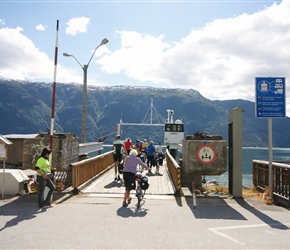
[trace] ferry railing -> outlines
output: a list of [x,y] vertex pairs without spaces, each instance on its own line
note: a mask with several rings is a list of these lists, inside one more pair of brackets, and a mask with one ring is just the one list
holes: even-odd
[[[272,161],[273,177],[273,188],[272,186],[273,194],[273,200],[280,204],[284,206],[290,207],[290,175],[289,177],[290,167],[289,162],[281,161]],[[264,190],[265,188],[269,186],[269,161],[259,160],[253,160],[252,162],[253,180],[253,184],[256,188]]]
[[181,182],[180,171],[180,167],[175,160],[171,155],[168,149],[166,149],[166,161],[167,167],[171,176],[174,185],[175,191],[176,193],[181,191]]
[[74,163],[70,163],[71,173],[71,186],[75,189],[79,189],[79,187],[90,180],[97,175],[104,171],[110,167],[114,164],[113,151],[111,151],[106,153],[90,158]]

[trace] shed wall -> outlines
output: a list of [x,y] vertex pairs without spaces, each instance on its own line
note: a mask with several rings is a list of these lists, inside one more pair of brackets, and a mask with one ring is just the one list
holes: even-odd
[[[34,169],[36,163],[42,151],[45,147],[49,148],[49,141],[50,135],[46,133],[41,133],[35,138],[9,138],[13,143],[9,148],[8,155],[6,163],[13,165],[18,168],[29,169]],[[78,161],[79,157],[79,145],[78,138],[73,134],[58,134],[60,133],[54,135],[53,141],[52,158],[52,166],[57,168],[58,171],[68,170],[69,164],[73,163]]]

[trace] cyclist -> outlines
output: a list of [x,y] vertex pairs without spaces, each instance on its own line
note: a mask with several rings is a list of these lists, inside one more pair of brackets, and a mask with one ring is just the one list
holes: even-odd
[[117,135],[115,139],[116,139],[113,143],[114,154],[115,170],[115,177],[114,181],[118,181],[121,180],[121,179],[118,173],[118,167],[121,161],[122,161],[122,157],[124,152],[127,153],[124,148],[124,144],[122,140],[121,142],[121,136],[119,135]]
[[[154,167],[153,163],[154,165],[154,156],[156,151],[154,145],[153,146],[153,141],[151,141],[150,140],[149,145],[147,148],[147,162],[148,168],[150,165],[150,169],[153,165]],[[149,173],[151,173],[151,170],[149,170]]]
[[129,138],[127,138],[125,144],[124,142],[124,146],[127,151],[127,156],[129,154],[131,149],[133,145],[131,139]]
[[127,207],[129,203],[130,205],[131,200],[130,195],[130,191],[134,189],[135,187],[135,175],[137,171],[137,166],[140,165],[141,167],[150,171],[151,170],[141,159],[137,157],[138,153],[136,149],[132,149],[129,154],[124,160],[123,179],[124,179],[125,189],[124,199],[123,203],[123,207]]
[[161,167],[163,165],[164,153],[161,143],[159,143],[159,144],[156,149],[156,150],[158,154],[158,159],[159,157],[158,162]]

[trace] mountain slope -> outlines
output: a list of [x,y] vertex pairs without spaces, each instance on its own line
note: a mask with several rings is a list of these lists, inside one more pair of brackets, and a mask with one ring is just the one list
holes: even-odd
[[[212,134],[221,134],[225,140],[228,136],[228,111],[238,106],[243,108],[243,146],[268,146],[268,136],[267,119],[261,118],[255,118],[253,102],[242,100],[212,101],[203,97],[200,93],[194,90],[151,88],[153,87],[131,87],[127,86],[99,87],[89,86],[87,98],[87,142],[94,141],[105,135],[111,134],[104,143],[110,144],[113,140],[113,136],[116,131],[116,126],[121,119],[123,123],[164,123],[167,119],[167,109],[174,109],[174,119],[182,119],[185,125],[185,135],[193,134],[198,131],[206,131]],[[0,106],[1,121],[0,126],[0,134],[19,134],[45,132],[50,127],[52,94],[52,84],[15,81],[11,80],[0,80],[0,91],[1,95]],[[82,102],[83,94],[81,85],[58,83],[56,89],[55,118],[55,130],[59,132],[73,133],[81,138],[82,110]],[[133,140],[146,138],[155,142],[163,142],[163,127],[135,126],[121,126],[123,138],[129,137]],[[283,119],[273,119],[273,147],[289,147],[290,135],[285,132],[290,124],[289,118]]]

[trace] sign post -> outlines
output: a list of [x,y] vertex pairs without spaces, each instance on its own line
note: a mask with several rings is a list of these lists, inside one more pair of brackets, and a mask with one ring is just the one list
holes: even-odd
[[257,77],[255,82],[256,86],[256,99],[255,112],[257,118],[268,118],[268,134],[269,154],[268,152],[269,158],[269,184],[270,198],[274,197],[273,196],[273,184],[272,153],[272,118],[286,118],[285,91],[285,77]]
[[2,200],[4,197],[4,193],[5,177],[5,168],[6,152],[6,148],[5,144],[0,144],[0,159],[3,160],[3,169],[2,184]]
[[2,199],[4,198],[4,194],[5,178],[5,161],[7,158],[8,150],[8,146],[12,144],[13,143],[1,135],[0,136],[0,160],[3,160],[3,170],[2,187]]

